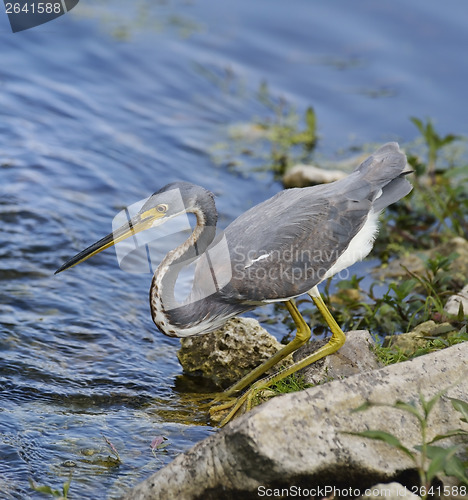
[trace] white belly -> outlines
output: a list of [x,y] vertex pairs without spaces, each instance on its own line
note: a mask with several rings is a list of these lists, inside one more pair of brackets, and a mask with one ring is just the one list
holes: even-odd
[[363,259],[368,255],[372,248],[378,231],[378,219],[379,213],[375,213],[371,211],[364,225],[351,241],[348,247],[329,270],[326,272],[322,281],[336,274],[357,262]]

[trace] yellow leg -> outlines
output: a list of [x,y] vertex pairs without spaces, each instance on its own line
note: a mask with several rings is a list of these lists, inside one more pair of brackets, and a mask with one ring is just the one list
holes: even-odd
[[297,349],[304,344],[310,339],[311,332],[309,327],[302,317],[295,304],[292,300],[288,300],[285,304],[297,327],[296,337],[288,344],[263,363],[250,372],[236,383],[223,392],[223,396],[230,396],[243,389],[255,381],[260,376]]
[[[222,426],[229,422],[246,401],[247,411],[250,409],[253,397],[261,390],[279,381],[318,360],[337,351],[345,342],[346,338],[343,332],[329,311],[319,293],[309,294],[332,332],[332,336],[327,344],[302,360],[284,369],[273,375],[260,380],[254,384],[248,391],[238,398],[233,405],[229,403],[214,408],[225,409],[233,406],[229,413],[220,424]],[[299,330],[305,322],[296,307],[294,305],[294,314],[288,306],[288,308]]]

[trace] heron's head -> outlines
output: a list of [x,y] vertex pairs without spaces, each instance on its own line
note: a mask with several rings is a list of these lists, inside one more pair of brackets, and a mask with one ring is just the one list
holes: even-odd
[[126,223],[103,238],[77,254],[58,269],[55,274],[59,273],[84,261],[102,251],[142,231],[155,227],[164,223],[168,220],[184,213],[190,212],[203,207],[203,203],[206,203],[207,197],[212,199],[212,194],[200,187],[189,183],[181,182],[176,182],[167,185],[163,188],[149,197],[137,214]]

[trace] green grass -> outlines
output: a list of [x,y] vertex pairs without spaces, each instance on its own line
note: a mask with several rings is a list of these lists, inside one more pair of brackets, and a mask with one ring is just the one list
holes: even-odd
[[387,365],[405,361],[423,355],[455,345],[464,342],[468,341],[468,334],[466,330],[466,325],[458,331],[456,331],[446,337],[427,338],[426,346],[418,348],[411,354],[407,353],[397,346],[391,346],[385,347],[377,343],[374,345],[373,349],[378,359],[383,365]]
[[281,380],[275,384],[269,387],[276,395],[294,392],[300,391],[313,386],[313,384],[309,384],[305,382],[304,378],[295,374],[293,374]]

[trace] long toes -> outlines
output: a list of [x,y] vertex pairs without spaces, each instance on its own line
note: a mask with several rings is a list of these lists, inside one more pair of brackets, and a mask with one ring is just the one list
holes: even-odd
[[224,417],[219,424],[220,427],[222,427],[232,420],[238,416],[242,415],[246,410],[246,397],[242,396],[236,400],[231,410]]
[[233,418],[234,415],[238,412],[239,408],[239,399],[234,398],[231,400],[215,406],[210,407],[209,411],[212,422],[222,427],[224,425]]
[[[217,412],[226,410],[234,406],[237,400],[236,398],[232,398],[231,400],[227,401],[225,401],[222,403],[214,405],[212,404],[210,407],[209,411],[211,415]],[[218,401],[214,401],[215,404]]]

